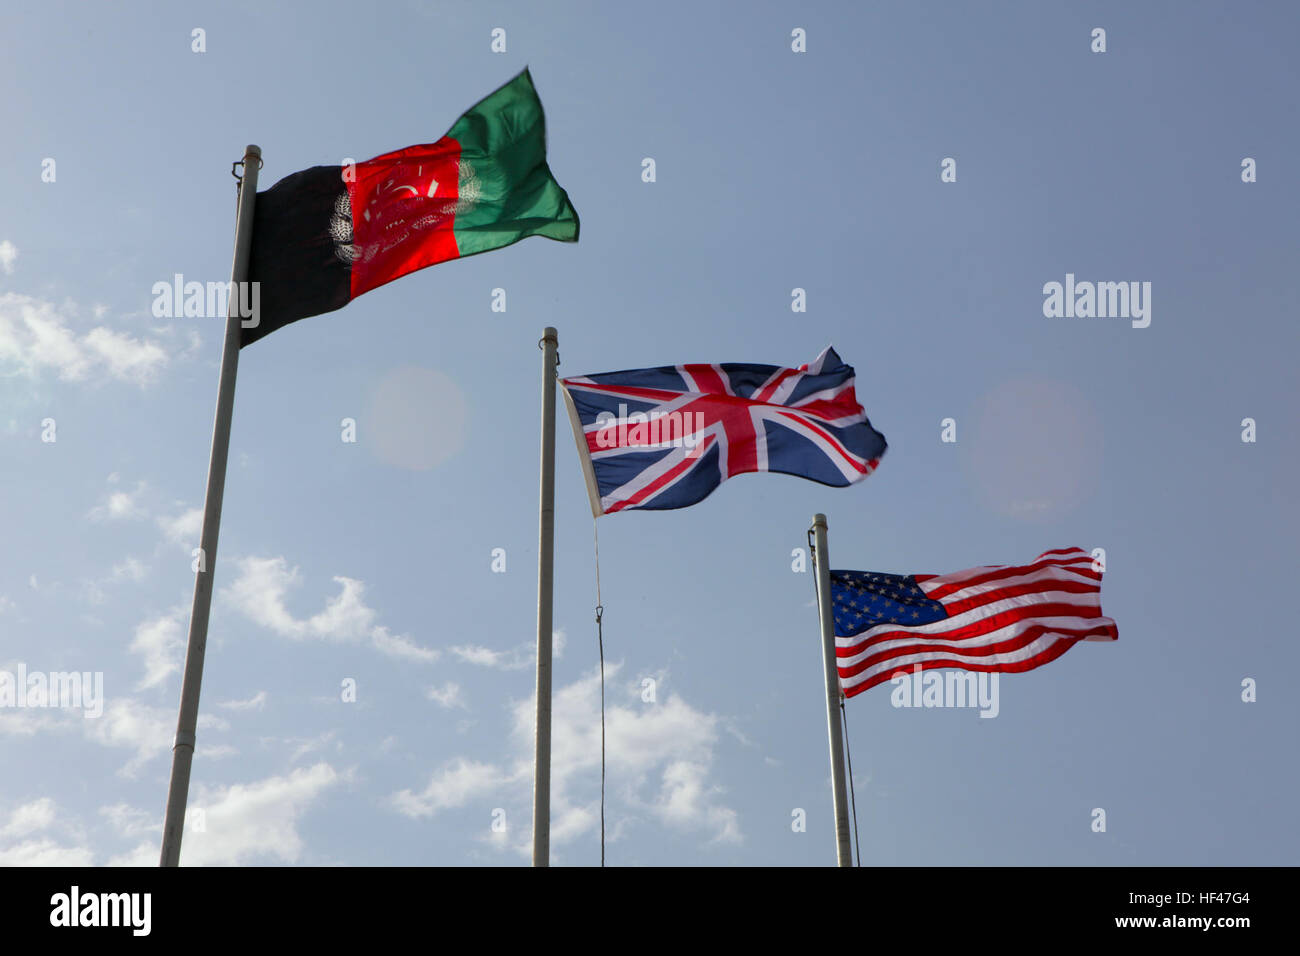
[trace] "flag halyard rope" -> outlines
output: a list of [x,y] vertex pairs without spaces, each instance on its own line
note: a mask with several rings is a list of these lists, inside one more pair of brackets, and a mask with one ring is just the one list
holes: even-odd
[[851,801],[856,862],[856,866],[861,866],[861,860],[858,822],[856,812],[856,802],[851,755],[851,747],[848,734],[847,714],[845,708],[845,699],[841,691],[840,700],[840,707],[844,736],[845,750],[847,759],[848,779]]
[[597,519],[593,515],[593,537],[595,560],[597,601],[595,609],[600,666],[601,702],[601,806],[600,810],[601,830],[601,867],[605,865],[606,742],[605,709],[605,674],[603,648],[603,613],[604,609],[601,596],[598,535]]

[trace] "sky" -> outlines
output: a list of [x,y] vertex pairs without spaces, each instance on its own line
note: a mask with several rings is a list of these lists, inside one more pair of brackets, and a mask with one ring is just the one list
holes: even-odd
[[[213,415],[223,320],[153,315],[154,283],[229,278],[235,194],[230,164],[260,144],[262,188],[295,171],[437,140],[463,111],[528,65],[547,113],[549,164],[583,220],[578,244],[537,239],[420,272],[270,335],[242,353],[182,865],[526,865],[530,858],[541,332],[557,327],[562,376],[692,362],[809,363],[829,344],[857,371],[856,394],[890,446],[876,474],[846,489],[768,474],[736,476],[696,507],[599,518],[608,747],[606,858],[609,865],[826,866],[836,859],[815,586],[799,555],[814,512],[827,514],[832,566],[909,574],[1028,562],[1049,548],[1105,549],[1102,605],[1120,640],[1082,644],[1040,670],[1001,677],[996,718],[968,707],[900,708],[886,684],[846,702],[861,860],[865,865],[1294,865],[1298,646],[1280,614],[1297,568],[1296,191],[1286,158],[1300,155],[1296,9],[1277,3],[679,3],[462,3],[280,4],[8,2],[0,21],[0,672],[102,674],[101,708],[0,707],[0,864],[155,865],[158,856]],[[593,522],[573,440],[562,416],[557,435],[552,863],[600,863],[600,710]],[[1075,280],[1149,283],[1149,320],[1046,316],[1044,286]]]

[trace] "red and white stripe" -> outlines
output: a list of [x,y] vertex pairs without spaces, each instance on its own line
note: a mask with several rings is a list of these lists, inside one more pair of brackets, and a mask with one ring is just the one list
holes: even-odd
[[845,697],[855,695],[892,678],[897,672],[910,673],[918,663],[923,669],[950,668],[989,672],[1024,672],[1058,658],[1079,640],[1117,640],[1116,622],[1102,615],[1100,603],[1101,574],[1090,554],[1078,548],[1046,551],[1034,563],[1024,566],[985,566],[944,575],[914,575],[925,596],[942,604],[949,614],[945,619],[918,626],[879,625],[854,636],[836,638],[839,676]]

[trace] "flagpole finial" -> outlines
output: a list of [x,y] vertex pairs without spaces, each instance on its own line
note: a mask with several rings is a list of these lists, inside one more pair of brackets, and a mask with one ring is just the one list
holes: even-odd
[[231,172],[232,176],[238,180],[242,180],[242,174],[235,171],[239,167],[246,167],[249,162],[255,160],[259,170],[263,167],[262,155],[260,147],[255,144],[248,144],[244,156],[241,160],[233,162]]
[[820,527],[824,529],[827,528],[827,519],[825,515],[821,513],[814,514],[813,523],[814,528]]

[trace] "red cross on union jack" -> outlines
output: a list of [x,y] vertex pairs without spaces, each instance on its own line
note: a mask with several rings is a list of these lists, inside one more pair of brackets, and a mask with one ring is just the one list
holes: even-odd
[[747,472],[775,471],[842,487],[862,479],[876,468],[887,443],[871,426],[855,395],[853,370],[829,347],[815,362],[795,368],[733,363],[689,364],[563,379],[596,515],[631,509],[663,509],[683,507],[703,499],[727,478]]

